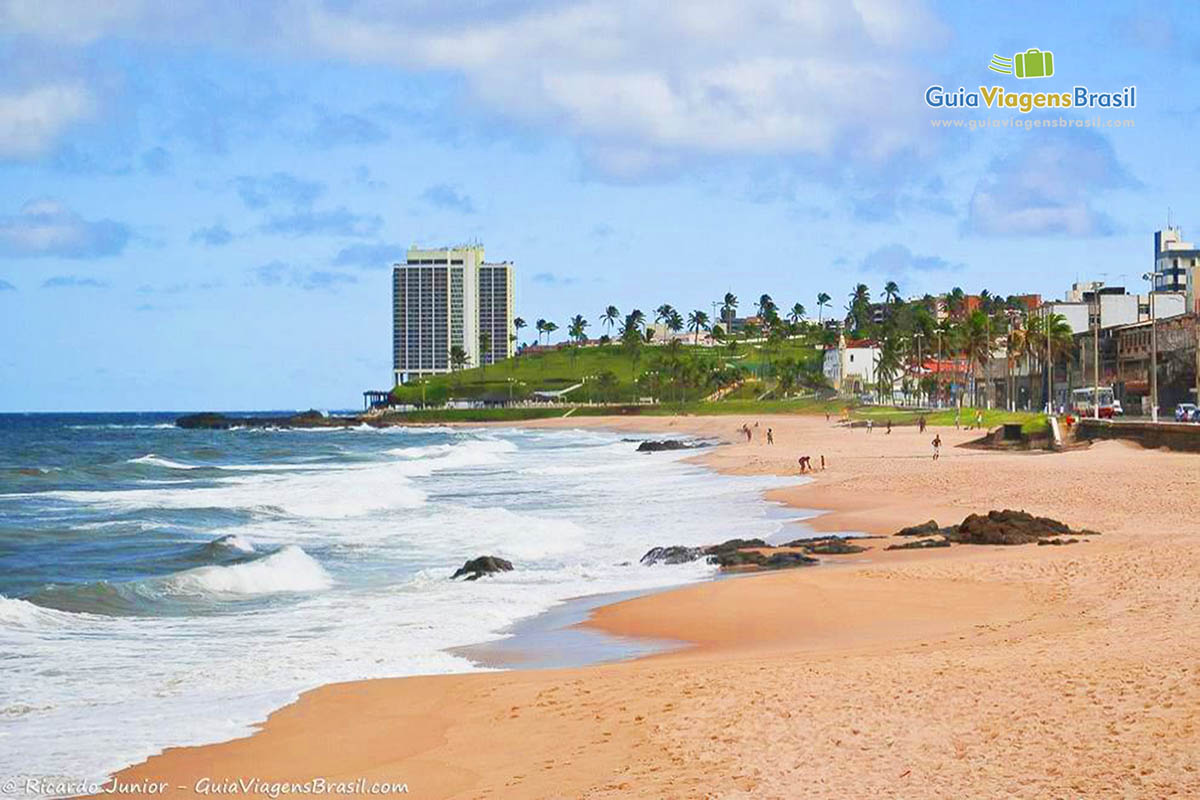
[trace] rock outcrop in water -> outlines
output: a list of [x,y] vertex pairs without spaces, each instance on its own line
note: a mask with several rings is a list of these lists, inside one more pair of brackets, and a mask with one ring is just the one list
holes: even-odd
[[649,440],[641,442],[637,448],[637,452],[642,452],[646,453],[651,452],[668,451],[700,448],[710,446],[710,443],[701,441],[691,440]]
[[655,547],[648,551],[640,560],[643,565],[666,564],[670,565],[690,562],[698,559],[705,555],[703,547],[670,546],[668,547]]
[[482,556],[469,560],[451,576],[452,581],[462,577],[469,581],[474,581],[485,575],[514,570],[512,563],[505,559],[493,556]]
[[287,416],[271,417],[260,416],[246,417],[233,417],[218,413],[207,412],[188,415],[177,418],[175,423],[178,428],[188,429],[227,430],[233,428],[335,428],[354,427],[364,423],[360,417],[329,416],[315,409]]

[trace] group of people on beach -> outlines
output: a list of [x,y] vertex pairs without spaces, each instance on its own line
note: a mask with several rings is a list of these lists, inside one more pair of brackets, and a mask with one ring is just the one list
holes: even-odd
[[[942,443],[940,434],[936,434],[931,443],[933,460],[939,460]],[[926,418],[922,413],[917,420],[918,431],[923,434],[927,428],[927,422]],[[981,411],[977,411],[974,424],[978,428],[983,428],[983,416]],[[869,418],[865,422],[866,431],[869,435],[873,431],[874,421]],[[892,430],[891,419],[885,419],[886,433],[890,434]],[[806,458],[801,458],[801,472],[805,472]],[[956,412],[956,428],[960,427],[960,412]],[[830,422],[830,414],[826,412],[826,420]],[[822,469],[824,469],[824,459],[822,455]]]
[[[759,428],[759,423],[756,421],[752,427],[749,423],[744,423],[739,430],[744,437],[747,443],[752,442],[754,437],[754,430]],[[801,473],[814,472],[818,469],[812,465],[812,457],[807,455],[799,457],[798,461]],[[765,434],[765,440],[767,445],[773,446],[775,442],[773,428],[767,427]],[[826,466],[825,458],[822,454],[819,458],[820,470],[824,470]]]

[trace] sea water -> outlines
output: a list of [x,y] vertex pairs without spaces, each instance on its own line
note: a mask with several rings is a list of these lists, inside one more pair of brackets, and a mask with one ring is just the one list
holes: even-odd
[[[637,453],[637,443],[612,433],[584,430],[406,428],[331,430],[181,430],[167,414],[117,415],[0,415],[0,774],[96,779],[169,746],[219,741],[251,733],[251,726],[307,689],[332,681],[468,671],[476,667],[446,649],[496,639],[512,624],[580,595],[653,588],[704,579],[713,569],[704,563],[646,567],[638,559],[652,545],[709,543],[733,537],[769,537],[787,523],[760,496],[780,478],[722,476],[684,461],[688,451]],[[485,554],[511,559],[516,569],[475,582],[449,580],[466,559]]]

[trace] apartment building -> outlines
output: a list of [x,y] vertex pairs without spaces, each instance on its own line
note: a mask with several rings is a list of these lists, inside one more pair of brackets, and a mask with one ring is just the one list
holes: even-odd
[[[460,347],[467,367],[489,364],[511,355],[512,345],[509,339],[513,312],[513,263],[485,264],[483,245],[472,244],[438,249],[409,248],[405,262],[393,265],[393,377],[396,384],[424,375],[448,372],[457,367],[451,354]],[[480,333],[486,331],[487,352],[483,352]]]

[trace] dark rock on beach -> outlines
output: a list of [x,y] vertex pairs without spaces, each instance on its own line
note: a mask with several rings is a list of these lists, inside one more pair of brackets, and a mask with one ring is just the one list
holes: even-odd
[[1067,538],[1056,538],[1039,539],[1037,543],[1040,546],[1047,546],[1045,545],[1056,546],[1067,545],[1077,543],[1081,540],[1073,537]]
[[918,549],[949,547],[951,542],[944,538],[942,539],[921,539],[887,546],[885,550],[895,550]]
[[513,570],[512,563],[502,558],[491,556],[480,556],[467,562],[452,575],[452,580],[465,576],[466,581],[474,581],[485,575],[500,572]]
[[678,564],[694,561],[705,555],[705,548],[699,547],[670,546],[668,547],[655,547],[648,551],[640,560],[643,565],[666,564]]
[[918,525],[906,527],[897,531],[896,536],[927,536],[939,533],[939,526],[935,520],[930,519],[926,522]]
[[[1066,544],[1076,540],[1049,541],[1065,535],[1099,535],[1092,530],[1072,530],[1067,524],[1051,518],[1035,516],[1023,511],[1007,509],[990,511],[986,514],[969,514],[959,525],[939,527],[934,520],[901,529],[894,535],[904,537],[941,535],[949,543],[988,545],[1054,544]],[[894,545],[886,549],[905,549],[904,545]]]
[[708,442],[692,440],[647,440],[641,442],[637,448],[637,452],[651,452],[668,451],[700,448],[709,446]]
[[833,555],[852,554],[866,552],[869,548],[855,544],[843,538],[834,536],[820,539],[808,540],[796,540],[783,546],[793,547],[802,549],[811,554],[824,555]]

